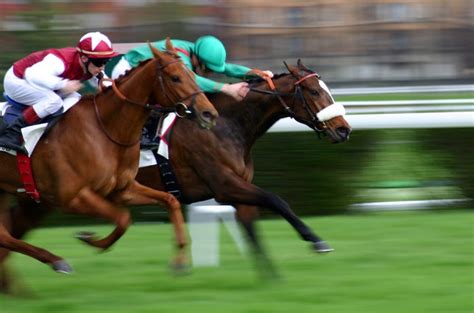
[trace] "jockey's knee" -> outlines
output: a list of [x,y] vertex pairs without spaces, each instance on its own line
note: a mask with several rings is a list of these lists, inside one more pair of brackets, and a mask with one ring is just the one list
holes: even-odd
[[63,101],[60,96],[55,94],[55,95],[51,96],[36,104],[33,107],[35,111],[40,118],[43,118],[56,112],[60,109],[61,109],[63,105]]

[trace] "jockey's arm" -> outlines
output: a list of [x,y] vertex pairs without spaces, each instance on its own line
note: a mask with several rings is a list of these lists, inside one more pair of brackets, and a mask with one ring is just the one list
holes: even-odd
[[236,64],[228,63],[226,63],[225,68],[225,70],[223,74],[229,77],[238,78],[244,78],[249,71],[251,71],[251,69],[245,66]]
[[64,72],[65,66],[62,60],[56,56],[52,54],[48,54],[42,61],[38,62],[30,67],[25,71],[24,79],[30,84],[42,88],[46,88],[52,90],[60,90],[66,87],[69,80],[63,78],[59,76]]
[[[227,63],[226,66],[224,74],[230,77],[241,78],[246,78],[250,76],[260,76],[251,69],[245,66],[235,64]],[[273,73],[268,70],[264,70],[266,71],[259,71],[267,75],[270,77],[273,77]]]

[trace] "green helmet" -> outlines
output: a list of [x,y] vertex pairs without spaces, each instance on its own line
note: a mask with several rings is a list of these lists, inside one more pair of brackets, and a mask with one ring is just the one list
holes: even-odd
[[213,36],[204,36],[197,39],[195,43],[195,53],[201,62],[203,62],[206,67],[215,72],[222,73],[225,69],[226,55],[226,51],[224,46],[220,40]]

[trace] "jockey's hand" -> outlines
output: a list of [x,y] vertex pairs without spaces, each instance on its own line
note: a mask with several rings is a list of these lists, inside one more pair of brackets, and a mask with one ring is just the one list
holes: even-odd
[[262,78],[269,77],[269,78],[273,78],[274,74],[269,70],[265,70],[265,71],[257,69],[253,69],[247,74],[252,74],[258,76]]
[[60,90],[61,93],[65,95],[75,92],[79,91],[83,86],[83,84],[78,80],[70,80],[66,83],[65,87]]
[[273,72],[269,71],[271,70],[266,70],[262,72],[264,73],[264,74],[271,78],[273,78],[274,75]]
[[231,96],[235,99],[239,101],[240,101],[246,96],[249,91],[249,88],[248,83],[244,82],[240,82],[240,83],[229,84],[225,84],[221,90],[224,93]]

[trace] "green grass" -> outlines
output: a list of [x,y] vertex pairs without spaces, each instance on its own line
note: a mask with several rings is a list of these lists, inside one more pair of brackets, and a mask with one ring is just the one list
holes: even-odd
[[254,313],[323,312],[400,313],[419,312],[440,313],[473,312],[474,279],[473,214],[468,211],[440,211],[436,212],[401,212],[310,218],[305,220],[337,250],[331,254],[322,256],[310,252],[307,243],[301,241],[285,222],[278,220],[259,223],[265,243],[282,278],[272,282],[260,282],[250,259],[241,255],[225,231],[221,232],[221,266],[214,268],[196,268],[191,275],[176,277],[169,272],[168,263],[171,257],[171,230],[169,225],[133,225],[123,239],[109,253],[99,254],[72,239],[71,234],[80,229],[91,228],[105,234],[110,228],[102,226],[38,229],[28,240],[65,257],[76,270],[75,274],[68,276],[56,274],[45,265],[21,255],[15,255],[9,263],[21,280],[34,294],[34,298],[16,298],[0,296],[0,313],[27,312],[52,312],[85,313],[103,312],[222,313],[245,312]]

